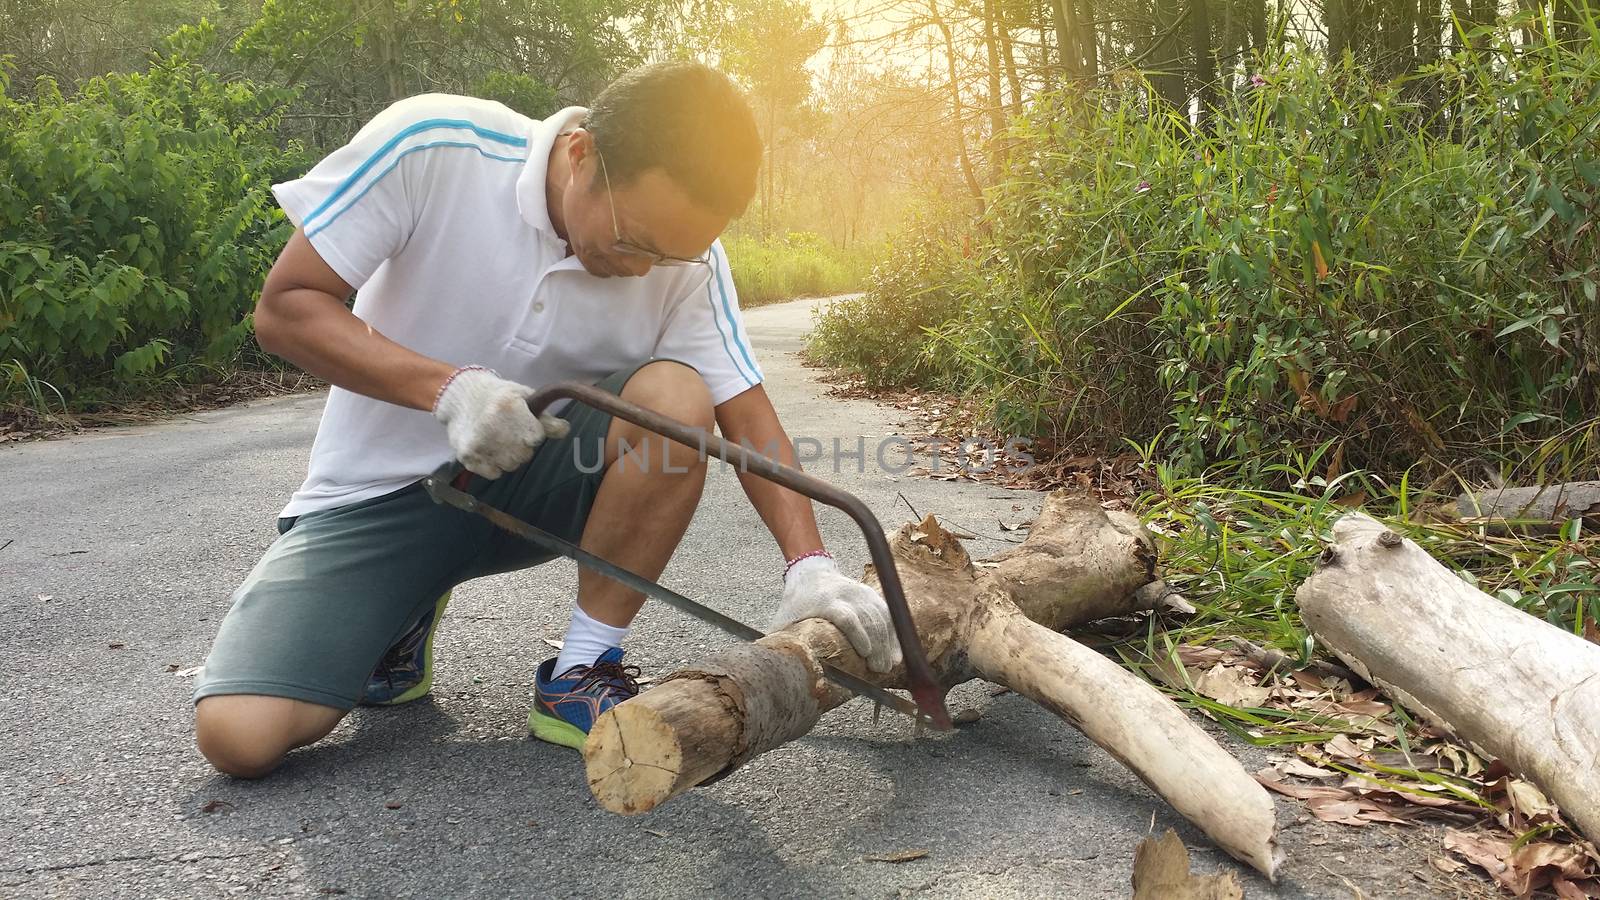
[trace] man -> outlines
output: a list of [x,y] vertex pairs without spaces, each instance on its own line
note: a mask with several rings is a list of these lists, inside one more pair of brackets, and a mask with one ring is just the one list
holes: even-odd
[[[235,594],[195,691],[198,748],[217,769],[239,777],[259,777],[274,769],[289,750],[323,738],[355,704],[401,704],[425,695],[431,686],[434,638],[453,586],[472,578],[538,564],[552,557],[471,514],[431,503],[419,479],[452,457],[471,471],[470,493],[650,579],[658,578],[691,520],[707,471],[705,456],[581,404],[556,405],[536,418],[525,405],[535,386],[578,378],[671,417],[767,449],[794,465],[793,449],[766,395],[738,311],[725,255],[716,238],[753,197],[762,146],[749,107],[725,76],[698,64],[670,63],[633,70],[603,91],[590,109],[570,107],[539,123],[492,102],[440,94],[409,98],[389,107],[303,178],[273,187],[296,230],[268,276],[254,316],[260,345],[333,383],[303,483],[280,515],[277,539]],[[580,748],[595,717],[638,691],[620,646],[643,596],[583,569],[562,653],[538,666],[530,729],[540,739]],[[822,547],[810,500],[753,475],[740,474],[742,486],[788,562],[774,626],[813,616],[833,621],[877,671],[900,661],[885,605],[876,592],[840,573]],[[623,446],[655,450],[618,459]]]

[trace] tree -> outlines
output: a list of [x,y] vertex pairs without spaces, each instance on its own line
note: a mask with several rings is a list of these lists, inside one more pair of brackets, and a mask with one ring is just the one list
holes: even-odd
[[696,35],[722,68],[742,84],[752,101],[765,145],[766,161],[761,191],[761,229],[763,236],[771,234],[779,162],[784,150],[796,139],[798,119],[812,95],[811,74],[806,65],[821,48],[828,34],[827,26],[814,17],[808,4],[799,0],[727,0],[722,7],[695,23]]
[[248,20],[251,10],[220,6],[215,0],[146,0],[108,4],[100,0],[0,0],[0,56],[12,56],[14,69],[12,96],[29,97],[39,76],[49,76],[69,94],[90,78],[110,73],[141,72],[164,37],[182,26],[207,17],[226,35]]
[[310,121],[315,144],[340,141],[379,109],[401,97],[431,91],[479,94],[510,101],[528,115],[545,115],[563,102],[583,102],[599,91],[618,70],[640,60],[622,27],[622,20],[655,0],[284,0],[265,0],[257,17],[234,44],[241,58],[265,67],[270,77],[304,85],[303,118]]

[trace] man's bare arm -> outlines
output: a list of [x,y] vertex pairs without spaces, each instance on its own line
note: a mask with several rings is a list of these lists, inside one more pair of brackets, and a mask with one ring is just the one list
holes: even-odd
[[[834,560],[824,556],[804,559],[785,569],[783,596],[768,627],[773,630],[806,618],[824,618],[840,629],[873,671],[887,672],[900,663],[901,653],[885,600],[873,588],[839,572]],[[810,499],[751,473],[740,473],[741,484],[788,560],[823,547]],[[774,458],[788,465],[798,466],[792,446],[763,388],[758,385],[716,407],[717,420],[725,438],[736,443],[743,441],[762,451],[776,447]]]
[[[747,497],[777,541],[786,560],[823,546],[810,499],[753,473],[741,472],[739,478]],[[758,385],[716,406],[716,419],[724,438],[733,443],[745,442],[746,446],[773,457],[781,463],[798,468],[792,444],[762,386]]]
[[377,399],[420,410],[430,410],[441,386],[456,367],[417,353],[395,343],[355,316],[344,304],[353,289],[331,269],[297,228],[267,276],[255,311],[254,326],[260,347],[335,385]]

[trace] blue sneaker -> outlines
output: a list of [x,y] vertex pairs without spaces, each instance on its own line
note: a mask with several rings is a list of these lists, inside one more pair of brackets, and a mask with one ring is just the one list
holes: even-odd
[[452,592],[447,591],[421,619],[392,645],[371,675],[360,703],[366,706],[400,705],[420,698],[430,693],[433,677],[432,655],[435,635]]
[[593,665],[570,667],[557,678],[554,673],[555,658],[546,660],[539,666],[536,676],[536,704],[529,716],[528,724],[533,735],[541,740],[576,749],[582,749],[588,732],[599,717],[618,703],[635,696],[641,690],[636,680],[639,674],[638,666],[622,666],[623,649],[613,648],[605,652]]

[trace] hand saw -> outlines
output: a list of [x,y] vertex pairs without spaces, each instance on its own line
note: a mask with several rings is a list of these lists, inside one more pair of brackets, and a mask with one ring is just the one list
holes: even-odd
[[[577,382],[561,382],[543,388],[530,397],[527,405],[536,415],[556,399],[564,398],[583,403],[756,474],[817,501],[842,510],[862,529],[902,652],[907,682],[916,704],[825,662],[822,667],[825,678],[859,695],[914,717],[918,722],[946,732],[952,728],[944,700],[915,631],[891,551],[876,518],[860,499],[815,477],[697,427],[690,426],[595,387]],[[466,470],[452,460],[424,479],[424,487],[434,501],[483,516],[498,527],[696,617],[743,640],[753,641],[765,635],[760,631],[623,568],[475,498],[464,490]]]

